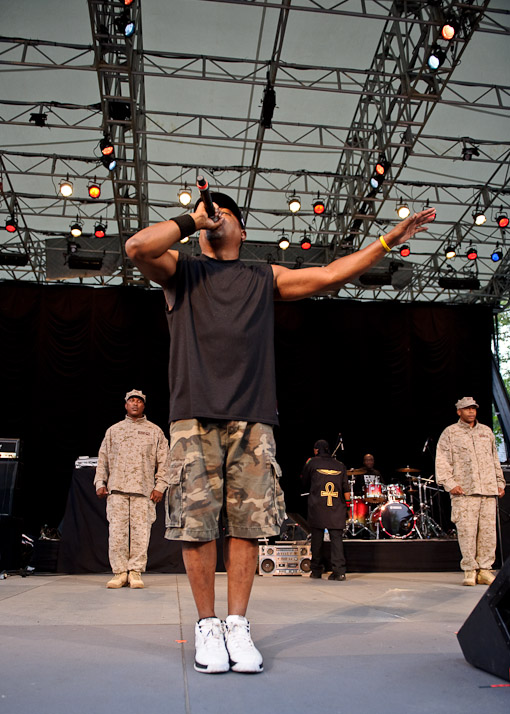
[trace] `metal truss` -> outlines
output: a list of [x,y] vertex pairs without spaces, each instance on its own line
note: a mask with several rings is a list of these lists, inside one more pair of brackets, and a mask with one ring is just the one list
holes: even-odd
[[[142,227],[182,212],[176,196],[183,184],[194,185],[197,172],[205,173],[213,187],[235,192],[248,218],[249,240],[243,250],[243,260],[256,263],[279,263],[292,269],[325,264],[362,246],[397,221],[394,210],[397,196],[415,207],[437,205],[438,217],[427,239],[414,238],[412,257],[406,261],[393,255],[374,270],[374,286],[360,281],[344,287],[333,297],[374,300],[487,302],[499,309],[510,298],[509,259],[505,257],[496,267],[487,256],[498,245],[510,248],[503,233],[492,224],[474,228],[470,212],[475,203],[489,211],[510,210],[508,165],[510,140],[426,133],[426,125],[436,107],[453,107],[506,119],[510,106],[510,86],[455,80],[453,73],[474,33],[510,35],[509,14],[489,7],[489,1],[433,3],[423,0],[348,0],[344,2],[235,0],[201,0],[207,2],[272,9],[274,21],[272,51],[268,59],[216,56],[143,49],[141,0],[132,5],[136,31],[126,40],[116,23],[123,5],[112,0],[88,0],[92,39],[89,45],[0,37],[0,72],[44,71],[97,73],[100,100],[93,104],[0,99],[0,124],[27,127],[38,133],[54,128],[63,139],[57,153],[0,150],[3,185],[0,217],[16,212],[19,230],[2,240],[2,250],[28,255],[26,266],[0,266],[0,278],[46,280],[45,259],[48,240],[67,237],[69,222],[79,216],[89,234],[94,220],[108,218],[108,236],[117,238],[121,266],[110,275],[83,274],[82,281],[94,284],[148,284],[123,253],[126,239]],[[261,89],[265,98],[272,92],[291,91],[298,100],[334,93],[356,97],[359,104],[349,125],[301,121],[282,121],[265,113],[264,101],[259,115],[250,109],[247,115],[163,111],[146,105],[145,78],[186,82],[193,93],[196,82],[229,84]],[[381,35],[370,69],[290,63],[284,59],[290,13],[304,13],[372,19],[381,22]],[[118,167],[102,185],[102,197],[94,201],[78,190],[68,200],[56,196],[57,181],[68,176],[80,185],[103,172],[97,145],[105,133],[115,144]],[[182,141],[198,148],[212,144],[232,148],[242,147],[252,155],[241,166],[165,160]],[[435,74],[426,68],[425,57],[435,43],[446,8],[462,16],[461,31],[447,46],[447,61]],[[293,168],[268,167],[266,150],[278,150],[297,158],[301,152],[314,152],[330,170],[314,170],[296,161]],[[471,166],[492,170],[490,178],[453,181],[454,166],[467,146],[476,149]],[[310,202],[318,193],[326,202],[326,213],[317,218],[305,204],[300,214],[290,216],[284,196],[294,190]],[[479,278],[481,288],[468,292],[438,290],[438,278],[454,273]],[[404,171],[410,162],[423,159],[445,167],[443,181],[430,181]],[[368,188],[375,161],[383,155],[392,167],[379,192]],[[13,188],[20,177],[49,179],[46,192]],[[87,155],[65,152],[67,137],[89,143],[93,138],[95,151]],[[461,254],[471,240],[485,250],[473,266]],[[275,247],[282,231],[291,237],[291,247],[285,252]],[[458,247],[459,258],[447,262],[443,248],[452,243]],[[462,214],[453,221],[440,219],[442,211],[460,207]],[[302,251],[298,242],[305,231],[312,239],[311,251]],[[193,238],[182,251],[199,250]]]

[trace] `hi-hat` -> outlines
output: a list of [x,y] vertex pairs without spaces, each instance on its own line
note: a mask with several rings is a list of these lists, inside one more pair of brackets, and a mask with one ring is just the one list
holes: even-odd
[[396,470],[397,472],[408,473],[420,473],[420,469],[413,468],[409,467],[403,467],[405,468],[400,468]]
[[354,469],[356,468],[352,468],[348,470],[347,469],[346,474],[350,476],[353,475],[361,475],[366,473],[366,469],[360,468]]

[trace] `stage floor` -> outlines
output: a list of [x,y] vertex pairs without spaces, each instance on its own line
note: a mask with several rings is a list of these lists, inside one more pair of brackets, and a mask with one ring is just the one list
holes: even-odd
[[[249,614],[253,637],[264,657],[266,671],[258,675],[204,675],[193,671],[193,630],[196,614],[185,574],[147,574],[145,590],[106,590],[107,575],[36,575],[0,580],[1,710],[7,714],[98,714],[117,712],[124,714],[291,714],[366,712],[388,714],[403,710],[408,714],[501,713],[510,711],[510,687],[490,687],[504,682],[469,665],[464,659],[455,634],[486,590],[486,586],[462,587],[460,573],[350,573],[346,582],[320,581],[298,576],[256,577]],[[225,616],[226,574],[217,574],[217,615]]]

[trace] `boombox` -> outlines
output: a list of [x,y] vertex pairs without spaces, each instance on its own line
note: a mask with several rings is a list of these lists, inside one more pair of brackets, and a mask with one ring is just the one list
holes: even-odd
[[285,544],[279,543],[272,545],[259,545],[259,560],[258,571],[259,575],[299,575],[308,574],[311,569],[311,556],[310,545],[303,542],[286,542]]

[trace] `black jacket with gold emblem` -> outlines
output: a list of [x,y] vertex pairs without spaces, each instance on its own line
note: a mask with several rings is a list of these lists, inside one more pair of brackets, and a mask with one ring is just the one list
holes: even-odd
[[309,492],[308,501],[308,524],[312,527],[318,528],[341,529],[345,528],[347,510],[344,495],[350,488],[344,464],[338,461],[333,457],[324,455],[311,458],[305,465],[301,476],[303,492]]

